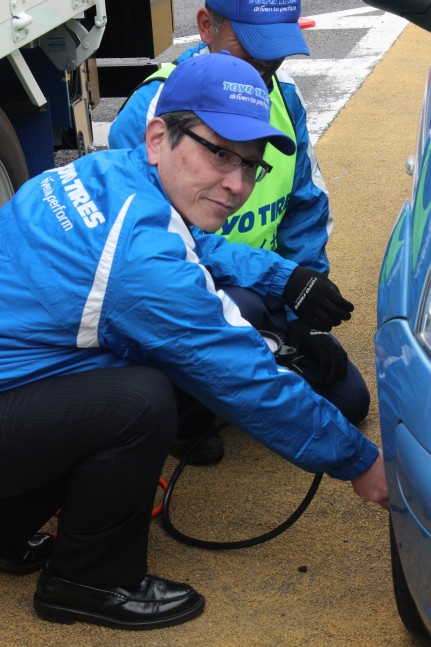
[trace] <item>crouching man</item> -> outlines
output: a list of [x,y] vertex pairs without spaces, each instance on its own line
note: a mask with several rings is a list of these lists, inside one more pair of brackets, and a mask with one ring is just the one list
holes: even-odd
[[[31,179],[0,211],[0,290],[2,305],[0,333],[0,569],[9,573],[24,574],[45,567],[38,580],[34,601],[36,612],[47,620],[69,623],[79,620],[125,629],[159,628],[187,621],[202,612],[205,599],[190,586],[163,579],[148,572],[147,548],[152,506],[161,469],[174,441],[177,427],[177,388],[191,394],[218,416],[240,427],[292,463],[311,472],[324,471],[333,478],[349,481],[360,497],[388,506],[381,452],[329,402],[315,393],[299,375],[278,365],[261,335],[242,317],[234,301],[213,284],[248,287],[262,295],[300,300],[312,307],[314,295],[324,290],[328,317],[347,317],[346,302],[325,277],[306,285],[289,284],[295,265],[272,252],[229,243],[217,235],[194,236],[193,226],[212,233],[247,199],[253,188],[271,168],[263,159],[268,140],[286,155],[294,152],[293,140],[269,125],[269,100],[265,84],[250,64],[223,53],[196,57],[177,66],[163,87],[155,117],[148,125],[145,143],[132,150],[99,152]],[[57,540],[36,531],[60,508]]]

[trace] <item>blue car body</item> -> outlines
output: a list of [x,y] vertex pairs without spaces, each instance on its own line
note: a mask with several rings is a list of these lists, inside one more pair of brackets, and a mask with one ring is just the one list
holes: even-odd
[[[388,244],[381,269],[378,292],[378,318],[375,339],[376,367],[381,431],[391,510],[391,547],[395,594],[399,611],[405,625],[411,630],[431,634],[431,77],[429,73],[424,97],[411,197],[404,203]],[[402,5],[412,8],[412,0],[406,2],[386,0],[382,3],[366,0],[369,4],[401,14]],[[406,608],[404,593],[410,598],[410,608]],[[410,612],[417,613],[417,622],[412,622]],[[431,16],[431,2],[426,0],[426,4]],[[400,577],[405,590],[400,592]]]

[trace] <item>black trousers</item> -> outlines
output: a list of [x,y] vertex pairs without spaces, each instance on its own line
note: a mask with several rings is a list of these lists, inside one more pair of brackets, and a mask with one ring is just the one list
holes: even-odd
[[49,569],[55,574],[80,583],[130,585],[138,584],[147,573],[147,550],[149,527],[157,483],[164,462],[174,440],[177,426],[177,405],[175,395],[168,379],[158,371],[142,367],[112,368],[44,379],[0,394],[0,552],[12,551],[29,538],[61,507],[57,537]]

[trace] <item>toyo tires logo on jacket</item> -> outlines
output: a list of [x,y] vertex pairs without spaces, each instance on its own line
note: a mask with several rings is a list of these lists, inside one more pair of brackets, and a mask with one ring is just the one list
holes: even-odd
[[91,199],[81,180],[79,179],[73,163],[70,163],[69,165],[59,168],[58,172],[65,190],[74,207],[75,207],[87,227],[93,228],[105,222],[105,219]]
[[[55,170],[60,178],[66,194],[86,226],[91,229],[105,222],[105,219],[85,188],[82,182],[79,178],[73,163]],[[59,223],[65,232],[72,230],[74,226],[71,220],[70,214],[65,204],[55,195],[53,185],[55,181],[52,176],[45,176],[41,181],[41,187],[44,195],[43,201],[47,203]]]

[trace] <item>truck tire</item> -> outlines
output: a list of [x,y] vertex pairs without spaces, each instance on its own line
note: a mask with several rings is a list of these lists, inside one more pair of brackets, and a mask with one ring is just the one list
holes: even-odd
[[390,531],[390,542],[392,573],[393,585],[397,609],[400,617],[406,629],[413,633],[430,638],[429,635],[422,621],[413,598],[410,592],[404,573],[393,528],[392,519],[389,523]]
[[0,207],[4,205],[27,179],[29,178],[29,174],[24,154],[14,128],[7,117],[4,112],[0,109]]

